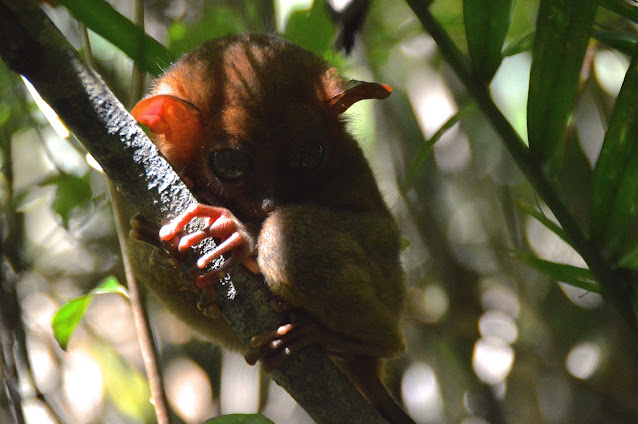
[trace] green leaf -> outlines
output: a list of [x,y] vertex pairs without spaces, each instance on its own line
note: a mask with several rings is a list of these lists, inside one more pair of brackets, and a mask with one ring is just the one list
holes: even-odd
[[261,415],[257,414],[230,414],[211,419],[204,422],[203,424],[274,424],[274,422]]
[[56,185],[56,191],[52,206],[53,211],[60,216],[64,227],[67,229],[71,213],[75,210],[88,204],[92,198],[92,192],[89,181],[90,175],[88,173],[83,176],[79,177],[69,174],[59,174],[45,181],[42,185]]
[[438,142],[445,133],[449,130],[467,114],[467,113],[476,109],[476,103],[469,103],[446,121],[436,132],[431,138],[422,143],[416,153],[409,170],[406,184],[409,186],[412,182],[420,170],[421,167],[430,154],[436,142]]
[[616,248],[630,233],[638,213],[638,146],[636,142],[638,138],[638,46],[637,44],[620,92],[616,100],[594,173],[590,235],[594,241],[607,248],[613,258],[620,252],[614,252]]
[[51,323],[55,339],[63,350],[66,350],[70,339],[77,326],[83,317],[87,309],[91,302],[93,297],[89,295],[85,295],[74,299],[64,304],[56,313],[53,318]]
[[638,23],[638,9],[633,1],[632,2],[621,0],[601,0],[600,4],[605,8],[614,12],[626,18],[631,20],[635,23]]
[[516,200],[516,203],[519,208],[533,217],[559,237],[568,243],[570,243],[566,235],[561,227],[549,218],[541,211],[525,202],[521,200]]
[[563,150],[559,148],[563,143],[567,124],[570,118],[579,88],[579,76],[592,27],[598,2],[594,0],[542,0],[539,8],[530,77],[527,115],[528,119],[528,131],[530,150],[543,163],[548,163]]
[[514,0],[463,0],[463,16],[468,48],[475,74],[485,82],[491,81],[502,60],[501,50],[510,25]]
[[549,261],[541,259],[530,252],[524,251],[513,251],[514,256],[555,280],[565,283],[596,293],[601,293],[600,286],[589,269]]
[[631,56],[635,46],[638,41],[638,35],[615,31],[599,30],[600,31],[595,31],[593,35],[595,39],[629,56]]
[[66,350],[71,337],[92,301],[95,295],[109,293],[118,293],[128,297],[128,293],[124,287],[118,282],[116,278],[111,276],[105,279],[99,286],[92,290],[87,294],[76,298],[69,301],[59,308],[53,318],[51,323],[55,339],[63,350]]
[[114,276],[109,276],[102,281],[99,286],[98,286],[89,292],[93,295],[105,294],[114,293],[120,294],[125,297],[129,299],[129,294],[127,290],[124,286],[119,283],[118,279]]
[[332,45],[336,34],[336,27],[328,15],[328,9],[326,0],[318,0],[313,2],[312,8],[307,10],[298,10],[293,12],[290,16],[285,28],[284,37],[288,40],[302,47],[311,51],[320,56],[333,55]]
[[118,12],[105,0],[56,0],[56,2],[66,7],[76,19],[83,23],[90,29],[116,46],[145,70],[155,76],[160,75],[168,64],[172,62],[175,58],[164,46],[148,35],[140,28]]
[[4,127],[6,125],[10,118],[12,113],[11,108],[7,105],[3,103],[4,104],[0,104],[0,127]]
[[505,48],[503,52],[503,56],[506,57],[513,56],[520,53],[532,50],[536,34],[535,30],[525,35],[517,41],[511,43]]
[[205,4],[203,8],[203,16],[193,23],[186,23],[182,21],[176,21],[171,24],[168,31],[168,43],[173,53],[178,54],[192,50],[204,42],[219,37],[227,35],[236,34],[249,31],[243,18],[237,8],[225,7],[219,5]]
[[579,133],[575,127],[569,134],[562,156],[559,162],[555,163],[549,181],[554,184],[554,189],[560,194],[564,202],[575,221],[583,228],[587,228],[590,219],[591,199],[593,180],[593,170],[590,162],[583,151]]
[[638,270],[638,240],[632,240],[632,244],[622,251],[626,252],[623,257],[619,260],[617,264],[617,268],[622,268],[627,269]]

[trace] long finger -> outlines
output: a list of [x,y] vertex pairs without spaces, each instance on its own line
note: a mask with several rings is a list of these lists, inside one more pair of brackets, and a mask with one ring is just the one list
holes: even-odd
[[205,268],[208,264],[224,254],[231,251],[231,250],[243,247],[245,245],[246,241],[243,236],[239,233],[233,233],[232,235],[219,245],[207,254],[201,257],[197,261],[197,266],[201,269]]
[[208,217],[214,219],[216,219],[223,214],[224,209],[202,204],[191,204],[186,210],[186,211],[161,228],[159,233],[162,240],[166,240],[175,236],[192,220],[197,217]]

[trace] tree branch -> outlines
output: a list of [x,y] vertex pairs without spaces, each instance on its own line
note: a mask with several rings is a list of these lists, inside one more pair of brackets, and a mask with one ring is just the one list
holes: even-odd
[[[109,178],[118,186],[125,196],[151,223],[159,225],[175,217],[195,201],[194,197],[121,104],[99,77],[87,68],[68,42],[33,0],[0,0],[0,56],[11,69],[25,76],[100,164]],[[274,380],[288,391],[317,423],[374,423],[385,422],[319,348],[309,347],[288,359],[273,374]],[[237,267],[232,273],[232,279],[226,284],[217,286],[218,301],[224,317],[245,344],[255,335],[275,329],[281,322],[268,306],[268,296],[261,279]],[[195,253],[198,257],[213,247],[208,246]]]

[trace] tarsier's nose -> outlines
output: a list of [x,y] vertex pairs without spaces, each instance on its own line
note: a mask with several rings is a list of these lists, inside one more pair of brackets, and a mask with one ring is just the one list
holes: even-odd
[[274,211],[276,206],[274,200],[270,198],[267,198],[262,201],[261,208],[260,208],[262,213],[267,216],[268,215],[269,215]]

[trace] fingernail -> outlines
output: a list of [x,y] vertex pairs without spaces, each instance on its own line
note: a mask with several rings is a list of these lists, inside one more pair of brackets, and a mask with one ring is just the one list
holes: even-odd
[[277,334],[281,336],[286,334],[287,333],[292,329],[292,325],[290,324],[285,324],[287,325],[280,326],[277,331]]
[[169,236],[172,231],[172,227],[167,225],[160,228],[159,233],[160,238],[164,239],[169,238]]

